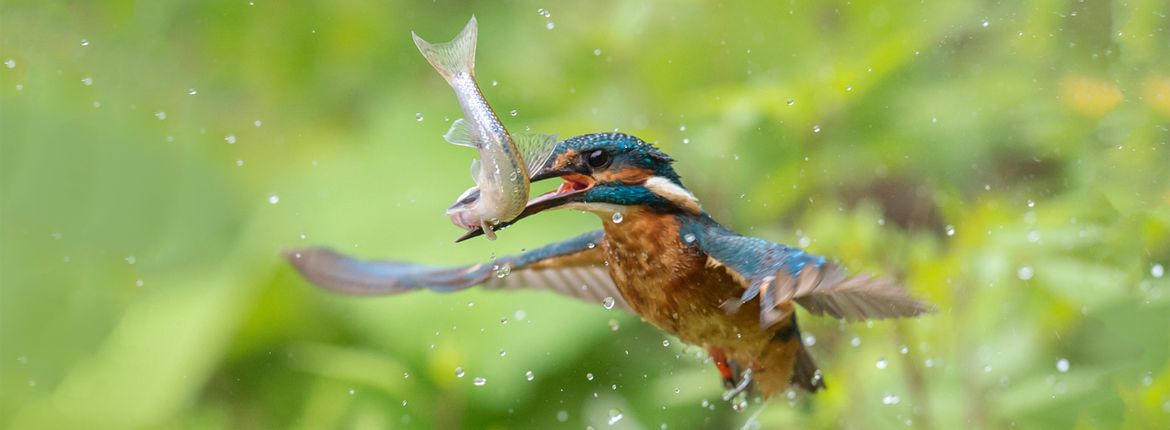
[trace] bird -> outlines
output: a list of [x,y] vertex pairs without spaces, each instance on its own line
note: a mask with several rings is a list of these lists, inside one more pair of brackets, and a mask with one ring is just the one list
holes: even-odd
[[[532,172],[532,182],[558,178],[563,181],[557,189],[530,199],[518,218],[489,227],[499,230],[541,212],[557,209],[574,209],[598,215],[603,228],[522,253],[468,266],[439,267],[399,261],[365,260],[320,247],[285,251],[292,265],[310,282],[326,290],[353,295],[385,295],[421,291],[451,292],[478,286],[487,289],[538,289],[628,311],[684,342],[706,349],[729,393],[751,392],[768,398],[796,387],[814,393],[826,387],[825,379],[803,342],[795,310],[798,305],[814,316],[826,316],[850,322],[922,315],[933,311],[932,306],[911,296],[893,280],[862,274],[850,275],[837,263],[794,247],[740,234],[715,221],[682,182],[669,155],[635,136],[618,132],[579,135],[557,142],[546,162]],[[464,234],[456,243],[484,234],[481,227]]]

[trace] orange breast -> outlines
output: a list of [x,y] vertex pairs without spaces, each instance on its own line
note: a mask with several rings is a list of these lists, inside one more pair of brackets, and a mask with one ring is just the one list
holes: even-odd
[[767,346],[775,330],[762,331],[759,326],[759,308],[755,302],[745,304],[736,314],[728,314],[719,306],[726,300],[740,295],[744,289],[722,268],[708,267],[706,256],[680,239],[678,219],[671,215],[636,209],[623,214],[622,222],[616,223],[604,217],[605,233],[604,249],[607,254],[608,269],[618,289],[633,309],[649,322],[691,344],[718,347],[742,362],[749,363]]

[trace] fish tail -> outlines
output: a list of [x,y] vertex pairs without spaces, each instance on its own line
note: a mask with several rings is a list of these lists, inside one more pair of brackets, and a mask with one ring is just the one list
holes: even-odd
[[477,33],[477,19],[473,16],[465,27],[451,42],[431,44],[412,32],[413,40],[420,51],[430,64],[450,83],[461,73],[465,73],[469,76],[473,76]]

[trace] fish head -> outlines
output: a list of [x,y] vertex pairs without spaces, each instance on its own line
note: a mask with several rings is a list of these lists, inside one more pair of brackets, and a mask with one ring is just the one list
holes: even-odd
[[[503,228],[531,215],[552,209],[569,208],[604,214],[618,213],[631,206],[643,206],[659,211],[682,211],[696,213],[702,211],[693,195],[683,187],[680,178],[671,166],[672,158],[654,146],[634,136],[617,132],[580,135],[558,142],[545,163],[531,172],[531,182],[558,178],[564,181],[558,188],[529,200],[521,214],[510,222],[498,224],[496,228]],[[475,229],[456,241],[461,241],[482,234],[482,229]]]

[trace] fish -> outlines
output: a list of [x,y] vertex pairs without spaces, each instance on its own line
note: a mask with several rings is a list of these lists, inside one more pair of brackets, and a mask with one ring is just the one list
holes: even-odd
[[[492,231],[491,227],[517,218],[525,208],[529,195],[530,173],[547,160],[557,142],[557,136],[533,133],[515,134],[509,133],[487,101],[474,76],[474,67],[477,36],[477,20],[473,15],[463,30],[449,43],[429,43],[412,31],[413,41],[426,59],[453,89],[465,117],[456,119],[443,137],[452,144],[475,148],[480,156],[471,164],[471,174],[475,185],[467,190],[446,210],[446,214],[455,225],[470,231],[479,228],[486,232]],[[495,234],[487,234],[489,239],[495,239]]]

